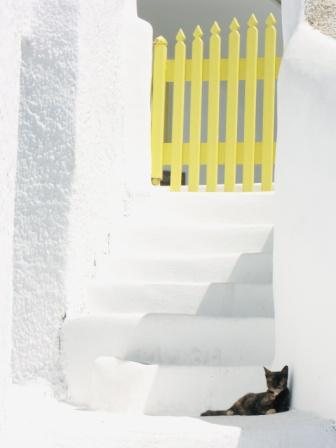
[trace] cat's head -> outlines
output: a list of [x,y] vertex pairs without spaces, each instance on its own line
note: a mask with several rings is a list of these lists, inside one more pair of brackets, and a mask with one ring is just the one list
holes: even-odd
[[268,390],[272,392],[276,395],[277,395],[283,391],[287,387],[288,375],[288,366],[285,366],[282,370],[277,372],[273,372],[264,367],[267,384]]

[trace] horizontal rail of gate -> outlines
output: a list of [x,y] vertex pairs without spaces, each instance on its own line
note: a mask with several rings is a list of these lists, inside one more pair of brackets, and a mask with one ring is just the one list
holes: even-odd
[[[247,24],[246,47],[245,57],[241,57],[241,45],[240,26],[237,19],[233,19],[229,28],[227,58],[221,58],[222,48],[221,29],[216,21],[210,29],[209,56],[204,58],[203,32],[199,25],[194,29],[191,53],[191,59],[187,58],[186,38],[182,29],[177,33],[173,59],[168,59],[168,44],[166,39],[160,35],[154,42],[152,101],[152,181],[154,185],[161,185],[165,169],[169,172],[168,180],[171,191],[181,191],[182,179],[186,178],[187,190],[193,192],[198,191],[203,183],[207,192],[222,191],[231,192],[239,190],[247,192],[254,191],[256,182],[256,167],[259,166],[261,191],[272,191],[275,156],[275,117],[276,83],[281,58],[276,55],[277,39],[276,20],[271,13],[266,21],[265,28],[263,56],[259,55],[259,32],[257,19],[253,14]],[[261,124],[261,139],[257,140],[256,129],[258,119]],[[223,187],[219,187],[219,173],[221,166],[223,170]],[[225,137],[221,141],[220,130],[222,125]],[[238,133],[239,127],[243,136],[240,141]],[[181,176],[184,171],[187,175]]]

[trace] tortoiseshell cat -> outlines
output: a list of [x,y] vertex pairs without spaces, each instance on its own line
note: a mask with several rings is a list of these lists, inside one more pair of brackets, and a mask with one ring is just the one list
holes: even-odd
[[250,393],[244,396],[234,403],[232,407],[225,411],[208,411],[200,415],[203,416],[218,416],[247,415],[262,415],[271,414],[288,411],[290,398],[289,390],[287,386],[288,376],[288,366],[286,366],[279,372],[273,372],[264,367],[267,384],[267,391],[262,393]]

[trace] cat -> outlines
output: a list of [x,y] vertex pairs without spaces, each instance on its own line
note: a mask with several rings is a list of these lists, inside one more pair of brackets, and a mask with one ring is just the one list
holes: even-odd
[[273,372],[264,367],[267,385],[267,391],[262,393],[250,393],[244,396],[237,401],[227,411],[208,411],[200,415],[203,416],[218,416],[247,415],[266,415],[289,411],[290,395],[287,385],[288,377],[288,366],[285,366],[280,372]]

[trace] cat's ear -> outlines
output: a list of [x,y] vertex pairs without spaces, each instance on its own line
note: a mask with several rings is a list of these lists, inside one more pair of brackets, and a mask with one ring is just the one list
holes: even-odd
[[265,367],[264,366],[265,375],[267,376],[271,374],[272,372]]
[[281,371],[282,374],[288,376],[288,366],[286,365]]

